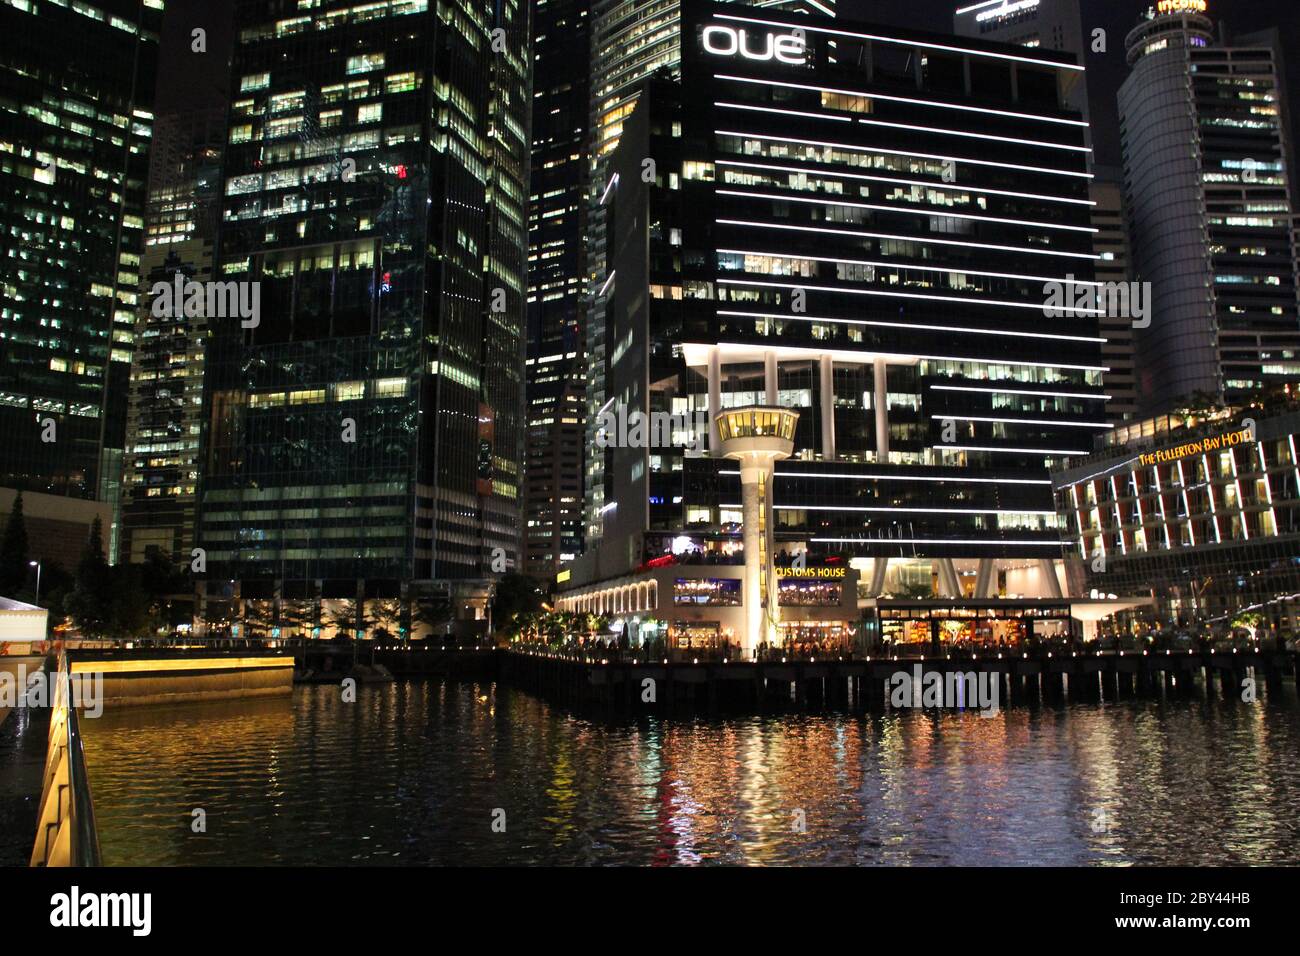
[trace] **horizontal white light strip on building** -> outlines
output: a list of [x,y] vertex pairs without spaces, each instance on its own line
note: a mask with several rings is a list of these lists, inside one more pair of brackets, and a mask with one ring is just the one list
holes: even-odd
[[1010,546],[1045,547],[1060,546],[1060,541],[1055,539],[1031,540],[1009,540],[996,538],[980,539],[912,538],[836,538],[814,537],[810,541],[817,543],[878,544],[922,544],[955,545]]
[[983,1],[957,10],[954,12],[959,15],[997,4],[1006,4],[1008,0],[981,0]]
[[1083,422],[1013,418],[981,417],[977,416],[932,414],[932,419],[945,420],[999,423],[1034,424],[1054,426],[1098,428],[1108,430],[1114,427],[1111,423]]
[[745,190],[718,188],[714,194],[789,202],[917,215],[930,217],[935,216],[989,223],[1017,225],[1029,227],[1096,234],[1100,231],[1097,227],[1054,224],[998,217],[980,216],[954,212],[866,203],[851,202],[792,195],[784,193],[763,193]]
[[1005,330],[979,329],[912,323],[898,323],[870,320],[810,316],[801,313],[783,314],[746,312],[731,310],[717,310],[715,314],[744,318],[770,318],[784,321],[791,320],[859,325],[929,331],[938,331],[1022,338],[1103,343],[1107,342],[1104,338],[1046,333],[1021,332]]
[[860,153],[898,155],[908,157],[991,167],[1087,179],[1093,179],[1092,173],[998,162],[950,155],[932,154],[863,145],[791,138],[751,132],[714,129],[714,135],[725,135],[834,149],[841,149]]
[[806,259],[815,261],[868,266],[890,269],[911,269],[921,271],[948,273],[959,273],[964,275],[1021,280],[1035,282],[1054,282],[1069,286],[1091,286],[1102,287],[1104,283],[1097,281],[1079,280],[1069,277],[1030,275],[982,271],[952,266],[948,267],[932,266],[913,263],[828,257],[801,253],[730,249],[716,249],[717,253],[725,254],[763,256],[786,259]]
[[[1078,152],[1091,152],[1090,147],[1065,144],[1059,144],[1028,139],[900,123],[856,117],[856,122],[867,125],[940,135]],[[855,118],[828,113],[819,113],[780,108],[715,101],[714,106],[720,108],[753,111],[841,122],[853,122]]]
[[943,385],[929,385],[931,389],[937,390],[1005,394],[1019,394],[1035,396],[1061,397],[1085,399],[1108,400],[1113,397],[1108,394],[1074,393],[1005,388]]
[[774,505],[774,510],[791,511],[863,512],[878,513],[968,514],[974,515],[991,514],[1056,515],[1055,510],[1013,509],[1006,509],[897,507],[837,506],[818,506]]
[[983,451],[995,453],[1022,454],[1026,453],[1056,455],[1086,455],[1091,453],[1085,450],[1070,450],[1035,448],[1020,448],[939,444],[930,446],[934,449],[964,450]]
[[[843,479],[911,482],[916,481],[973,483],[1012,484],[1051,485],[1050,479],[981,478],[958,475],[952,476],[934,476],[924,475],[832,473],[774,471],[774,478],[787,478]],[[739,476],[739,470],[720,469],[716,474]]]
[[[958,303],[966,305],[1030,309],[1043,312],[1043,304],[1018,302],[1006,300],[985,300],[948,296],[817,285],[808,283],[765,281],[750,279],[716,279],[719,285],[730,285],[796,288],[846,294]],[[1104,316],[1104,309],[1087,309],[1063,308],[1059,311],[1080,315]]]
[[[776,352],[779,361],[795,360],[829,355],[835,360],[850,363],[860,358],[865,362],[880,357],[885,359],[947,361],[987,365],[1056,368],[1089,371],[1110,371],[1110,366],[1071,365],[1059,362],[1037,362],[999,358],[961,357],[938,355],[866,352],[855,350],[830,350],[799,346],[782,346],[775,348],[771,346],[751,343],[723,342],[705,344],[687,342],[681,343],[683,349],[696,348],[703,350],[716,347],[721,350],[754,355],[753,361],[759,361],[767,352]],[[688,364],[703,366],[705,362],[691,363],[688,357]]]
[[824,176],[830,178],[859,180],[921,187],[954,192],[983,194],[1087,206],[1091,207],[1098,205],[1095,200],[1052,196],[961,185],[949,183],[852,173],[811,167],[807,165],[789,166],[720,159],[714,165],[797,173],[809,176]]
[[746,220],[718,218],[714,223],[721,224],[849,236],[860,238],[873,238],[938,245],[944,245],[1028,254],[1057,256],[1100,261],[1101,255],[1093,253],[1080,253],[1057,250],[1050,250],[943,239],[927,236],[912,236],[856,230],[827,228]]
[[853,122],[851,117],[787,109],[726,102],[715,101],[714,106],[721,108],[762,112],[840,122]]
[[873,120],[857,117],[856,121],[860,124],[928,133],[932,134],[953,136],[1044,148],[1087,153],[1091,152],[1090,147],[1065,144],[1058,144],[1034,140],[954,130],[949,130],[877,120]]
[[950,103],[884,94],[874,92],[826,87],[813,84],[803,84],[726,74],[714,74],[714,78],[753,84],[861,97],[928,107],[961,111],[1081,127],[1086,128],[1088,124],[1084,121],[970,106],[958,103]]
[[1083,71],[1084,67],[1079,65],[1023,56],[1018,56],[988,51],[878,35],[778,21],[769,21],[758,18],[720,13],[715,13],[716,19],[760,24],[766,26],[791,29],[797,28],[806,32],[814,32],[838,36],[896,44],[911,47],[931,49],[967,55],[1001,59],[1028,63],[1066,70]]

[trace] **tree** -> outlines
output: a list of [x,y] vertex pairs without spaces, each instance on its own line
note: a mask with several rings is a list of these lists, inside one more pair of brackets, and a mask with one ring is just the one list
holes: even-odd
[[245,601],[244,606],[244,621],[247,637],[265,638],[281,622],[281,613],[277,601]]
[[404,607],[401,598],[388,598],[375,601],[372,605],[372,615],[375,626],[375,637],[390,640],[397,638],[401,629]]
[[320,625],[320,603],[315,598],[297,601],[292,601],[283,605],[281,609],[281,625],[285,630],[300,631],[302,636],[306,637],[311,635],[315,628]]
[[138,567],[140,584],[149,601],[151,614],[170,627],[176,623],[172,617],[172,603],[177,600],[182,606],[182,610],[193,601],[193,587],[187,568],[178,567],[160,549],[152,549],[147,552],[144,563]]
[[19,592],[24,591],[29,570],[28,549],[29,545],[24,516],[22,494],[20,490],[16,496],[4,530],[3,537],[0,541],[0,595],[16,596]]
[[108,569],[108,586],[106,636],[116,640],[129,640],[157,630],[162,620],[161,612],[152,600],[142,581],[143,576],[139,567],[131,565],[119,565]]
[[93,521],[86,545],[76,571],[74,587],[64,605],[82,632],[93,637],[107,636],[112,626],[113,608],[113,576],[103,553],[101,520],[97,515]]
[[329,623],[339,631],[340,635],[352,639],[365,635],[374,623],[373,619],[366,614],[364,602],[353,599],[349,599],[338,602],[328,615]]
[[543,596],[536,583],[532,578],[517,572],[507,572],[496,583],[491,604],[494,623],[496,627],[504,627],[510,624],[517,615],[541,610],[543,603]]

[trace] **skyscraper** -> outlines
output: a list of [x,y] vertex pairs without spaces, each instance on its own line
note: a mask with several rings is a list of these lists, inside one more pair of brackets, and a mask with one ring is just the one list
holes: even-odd
[[[590,97],[590,189],[583,232],[586,238],[589,305],[585,333],[587,357],[586,488],[586,526],[583,533],[589,543],[604,533],[601,520],[609,490],[605,470],[605,456],[593,453],[597,429],[595,422],[608,400],[605,382],[607,320],[603,306],[609,280],[603,207],[609,197],[607,161],[618,144],[624,122],[633,110],[646,79],[658,73],[675,74],[681,69],[681,0],[598,0],[593,4]],[[768,9],[833,16],[835,0],[751,0],[747,5]]]
[[209,317],[199,540],[207,554],[209,598],[269,600],[359,599],[427,595],[449,598],[461,617],[482,617],[491,576],[518,566],[528,129],[528,10],[512,2],[478,2],[447,9],[419,0],[359,5],[329,0],[287,12],[264,0],[246,0],[239,5],[217,279],[258,284],[259,316]]
[[[1059,575],[1059,528],[1047,467],[1091,449],[1093,437],[1106,429],[1098,309],[1076,304],[1045,316],[1044,297],[1053,286],[1073,297],[1096,285],[1084,121],[1064,104],[1065,76],[1081,69],[1068,54],[735,5],[683,5],[681,75],[651,80],[624,125],[608,178],[607,407],[596,423],[606,450],[607,499],[600,547],[575,563],[564,606],[579,607],[610,592],[628,627],[684,648],[734,638],[748,651],[769,637],[729,630],[714,607],[736,608],[739,534],[747,525],[736,466],[723,460],[716,416],[750,406],[799,411],[790,458],[776,464],[765,522],[774,529],[778,604],[786,603],[773,640],[842,639],[856,624],[859,595],[878,609],[878,627],[911,640],[958,604],[1007,637],[1036,618],[1063,628],[1069,611]],[[897,609],[890,599],[937,593],[943,607]],[[808,583],[796,555],[848,590],[827,593],[825,580]],[[641,589],[651,576],[658,602],[648,606]],[[804,612],[814,606],[836,608],[833,620]],[[752,427],[769,428],[760,409]]]
[[[1083,27],[1079,0],[980,0],[970,3],[962,3],[953,13],[954,32],[961,36],[979,38],[1035,48],[1043,48],[1073,53],[1081,64],[1085,61],[1089,41]],[[1089,119],[1089,73],[1067,79],[1063,87],[1063,95],[1067,105]],[[1093,94],[1109,95],[1108,91],[1099,91]]]
[[[1122,170],[1107,166],[1094,166],[1094,178],[1090,185],[1090,197],[1093,201],[1092,222],[1097,231],[1094,237],[1094,249],[1098,256],[1095,265],[1095,279],[1103,283],[1127,283],[1132,280],[1130,251],[1123,204]],[[1102,351],[1105,367],[1103,381],[1108,397],[1105,414],[1110,422],[1119,423],[1135,417],[1138,411],[1136,376],[1135,332],[1132,317],[1108,311],[1099,317],[1104,344]]]
[[0,151],[0,429],[6,437],[0,452],[0,486],[116,503],[125,435],[127,388],[136,314],[161,0],[104,0],[93,5],[49,2],[0,4]]
[[1119,91],[1125,179],[1136,278],[1152,283],[1153,321],[1138,331],[1139,387],[1144,414],[1162,413],[1203,395],[1237,405],[1270,383],[1293,379],[1300,370],[1300,309],[1297,298],[1297,263],[1286,129],[1281,117],[1283,89],[1276,50],[1266,37],[1218,38],[1204,0],[1163,0],[1145,14],[1125,40],[1131,73]]
[[553,576],[562,560],[570,560],[582,551],[583,473],[586,369],[583,338],[586,282],[583,222],[587,182],[590,38],[590,0],[540,0],[535,7],[529,233],[528,348],[527,367],[527,439],[524,482],[526,570],[540,577]]
[[[175,562],[189,565],[193,544],[203,380],[205,317],[178,310],[168,315],[156,315],[147,295],[143,297],[132,368],[123,479],[120,558],[139,563],[153,549]],[[154,130],[141,271],[145,293],[157,283],[172,285],[177,272],[197,281],[211,280],[220,207],[221,157],[226,135],[225,108],[160,116]]]
[[[1079,0],[987,0],[962,4],[953,14],[954,31],[958,34],[1028,47],[1059,50],[1073,54],[1079,64],[1087,64],[1090,58],[1105,55],[1105,47],[1093,50],[1098,38],[1084,28]],[[1089,155],[1090,169],[1096,174],[1090,188],[1096,232],[1096,280],[1107,283],[1125,283],[1131,280],[1123,202],[1122,171],[1116,166],[1103,165],[1094,153]],[[1131,317],[1107,314],[1100,317],[1104,339],[1105,389],[1110,398],[1105,409],[1109,420],[1118,423],[1136,415],[1134,332]],[[1094,103],[1103,123],[1113,110],[1114,93],[1104,73],[1091,69],[1065,77],[1061,88],[1065,104],[1088,120],[1085,143],[1118,156],[1118,145],[1112,130],[1106,129],[1095,135]]]

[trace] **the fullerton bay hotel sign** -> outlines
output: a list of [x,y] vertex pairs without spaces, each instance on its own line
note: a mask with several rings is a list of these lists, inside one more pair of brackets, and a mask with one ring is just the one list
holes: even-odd
[[1144,453],[1139,456],[1139,465],[1144,467],[1174,461],[1194,455],[1215,452],[1254,440],[1252,429],[1244,428],[1238,430],[1208,437],[1151,453]]

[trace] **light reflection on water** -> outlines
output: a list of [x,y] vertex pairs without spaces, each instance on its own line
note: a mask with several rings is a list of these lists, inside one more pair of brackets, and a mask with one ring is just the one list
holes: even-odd
[[[1008,711],[989,719],[977,715],[799,716],[608,724],[575,718],[528,695],[493,685],[431,681],[360,687],[356,704],[343,704],[337,687],[297,687],[291,698],[120,710],[82,723],[104,859],[107,864],[941,864],[1183,864],[1300,863],[1300,735],[1294,691],[1267,706],[1215,701],[1145,701]],[[192,810],[206,811],[206,833],[192,833]],[[493,809],[505,809],[506,833],[491,830]],[[794,829],[801,809],[807,832]]]

